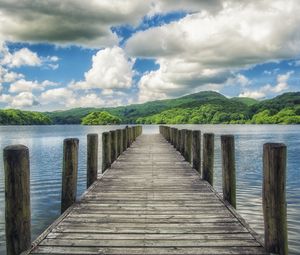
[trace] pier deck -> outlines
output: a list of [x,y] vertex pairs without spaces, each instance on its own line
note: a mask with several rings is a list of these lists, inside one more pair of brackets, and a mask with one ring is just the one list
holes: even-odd
[[266,254],[262,245],[255,234],[229,204],[225,202],[221,198],[207,182],[201,180],[198,174],[168,142],[160,135],[142,135],[115,161],[110,169],[88,189],[80,201],[74,204],[35,241],[29,254],[151,254],[155,255],[170,254]]

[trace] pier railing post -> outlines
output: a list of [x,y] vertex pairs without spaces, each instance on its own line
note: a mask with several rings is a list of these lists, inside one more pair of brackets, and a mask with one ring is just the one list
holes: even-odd
[[102,173],[104,173],[106,169],[108,169],[111,165],[111,133],[109,132],[105,132],[103,133],[102,134]]
[[98,163],[98,134],[88,134],[87,137],[87,188],[89,188],[92,183],[97,179]]
[[184,157],[185,145],[185,134],[187,130],[186,129],[182,129],[181,131],[181,135],[180,148],[180,152]]
[[223,190],[223,194],[224,200],[228,201],[235,209],[236,207],[236,184],[235,163],[235,153],[234,136],[232,135],[222,135],[221,138],[222,160]]
[[122,151],[123,153],[126,149],[127,147],[127,137],[126,128],[122,129],[122,141],[123,139],[122,146],[123,146]]
[[176,142],[177,140],[176,149],[178,151],[180,151],[181,135],[181,130],[177,129],[177,133]]
[[111,131],[110,130],[111,140],[111,165],[117,158],[117,135],[115,130]]
[[193,151],[192,164],[193,168],[199,172],[200,174],[201,172],[201,131],[199,130],[193,130],[192,133],[192,153]]
[[126,150],[129,146],[130,148],[130,129],[129,131],[130,128],[128,126],[124,129],[126,129],[126,136],[127,140],[126,145]]
[[31,247],[31,222],[30,199],[30,175],[29,152],[27,147],[23,145],[14,145],[5,147],[3,153],[5,177],[5,217],[6,239],[6,249],[8,255],[17,255]]
[[78,152],[79,140],[76,138],[70,138],[64,140],[63,153],[63,162],[62,181],[62,185],[61,208],[61,213],[62,213],[70,206],[76,201],[77,184],[78,166]]
[[203,157],[202,176],[203,180],[205,180],[212,185],[213,185],[214,165],[214,134],[212,133],[204,133],[203,136]]
[[288,255],[287,223],[287,219],[286,196],[285,192],[286,180],[286,147],[284,144],[272,143],[266,143],[263,148],[263,203],[264,222],[265,232],[265,247],[268,252],[283,255]]
[[192,163],[192,131],[190,130],[186,130],[185,135],[185,145],[184,156],[185,160],[189,162],[190,163]]
[[122,131],[123,130],[119,129],[117,131],[116,129],[117,135],[117,157],[119,157],[122,152],[122,146],[123,148],[122,141],[123,143],[122,136]]

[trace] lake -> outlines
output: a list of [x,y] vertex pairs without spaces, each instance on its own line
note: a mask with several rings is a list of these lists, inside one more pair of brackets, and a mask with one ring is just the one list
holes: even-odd
[[[237,182],[237,207],[238,211],[258,233],[263,233],[262,202],[261,198],[262,188],[262,145],[267,142],[281,142],[287,145],[288,156],[287,191],[288,215],[289,254],[300,254],[300,128],[299,124],[287,126],[283,125],[172,125],[179,128],[196,129],[206,132],[212,132],[216,134],[215,147],[215,172],[214,181],[216,189],[221,193],[221,163],[220,134],[235,134]],[[101,132],[125,126],[90,126],[70,125],[64,126],[56,125],[54,126],[0,126],[0,146],[1,150],[0,163],[0,254],[5,254],[4,197],[4,177],[2,151],[5,146],[15,144],[23,144],[29,147],[30,153],[31,175],[32,239],[34,239],[50,224],[60,215],[62,153],[63,139],[73,137],[80,138],[79,149],[78,197],[86,190],[86,134],[91,133],[98,133],[100,138]],[[142,127],[144,133],[158,133],[158,125],[146,125]],[[99,144],[99,165],[101,169],[101,144]]]

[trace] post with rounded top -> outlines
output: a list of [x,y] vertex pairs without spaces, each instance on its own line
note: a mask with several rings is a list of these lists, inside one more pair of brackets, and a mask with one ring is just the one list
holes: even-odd
[[77,186],[78,164],[78,155],[79,139],[75,138],[64,139],[63,148],[63,162],[62,181],[62,185],[61,208],[61,214],[76,201]]
[[105,132],[103,133],[102,134],[102,173],[104,173],[106,169],[108,169],[111,165],[111,133],[109,132]]
[[117,158],[117,135],[115,130],[111,131],[110,130],[111,142],[111,165]]
[[126,128],[122,129],[122,141],[123,139],[122,146],[123,146],[122,151],[123,152],[126,150],[127,146],[127,135]]
[[88,134],[87,137],[87,187],[88,189],[97,178],[98,164],[98,134]]
[[228,201],[235,209],[236,207],[236,184],[235,163],[235,153],[234,136],[232,135],[222,135],[221,138],[222,159],[222,163],[223,193],[224,200]]
[[212,133],[204,133],[203,136],[203,157],[202,174],[202,178],[212,185],[213,185],[214,165],[214,134]]
[[192,133],[192,154],[193,152],[192,162],[193,168],[199,172],[200,174],[201,172],[201,131],[199,130],[193,130]]
[[190,164],[192,161],[192,131],[190,130],[186,130],[185,135],[185,145],[184,156],[185,160],[189,162]]
[[265,247],[267,252],[283,255],[287,255],[288,253],[287,219],[286,196],[285,192],[286,182],[286,147],[284,144],[276,143],[268,143],[263,145],[263,209],[265,233]]
[[6,146],[3,151],[4,168],[5,176],[5,218],[6,240],[6,249],[8,255],[16,255],[30,248],[31,244],[31,222],[30,199],[30,174],[29,151],[27,147],[23,145]]

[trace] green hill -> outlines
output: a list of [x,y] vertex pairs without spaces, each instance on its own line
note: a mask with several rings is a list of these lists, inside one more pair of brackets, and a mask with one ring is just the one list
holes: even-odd
[[123,106],[112,108],[76,108],[69,110],[63,111],[47,112],[46,114],[52,119],[53,123],[58,124],[80,124],[83,117],[84,117],[91,112],[105,111],[118,117],[122,120],[123,123],[135,123],[138,118],[145,117],[159,113],[163,111],[175,108],[191,108],[200,106],[208,103],[213,104],[218,104],[223,105],[227,107],[232,110],[238,108],[244,113],[249,110],[246,104],[242,102],[235,102],[216,92],[209,91],[205,91],[189,95],[174,99],[159,100],[148,102],[141,104],[134,104],[127,106]]
[[75,108],[70,110],[49,112],[44,113],[28,112],[16,110],[1,110],[0,115],[0,124],[4,125],[11,124],[21,125],[32,124],[81,124],[84,117],[91,113],[94,113],[93,118],[100,112],[106,112],[121,120],[121,123],[164,123],[169,124],[174,123],[210,123],[214,124],[219,123],[246,123],[261,124],[265,123],[272,124],[293,124],[300,123],[300,92],[289,92],[268,100],[259,101],[249,98],[228,98],[216,92],[209,91],[205,91],[184,96],[179,98],[153,101],[140,104],[108,108]]
[[4,110],[0,110],[0,125],[47,125],[52,124],[52,122],[50,118],[44,114],[42,113],[36,112],[24,111],[12,109],[8,109]]

